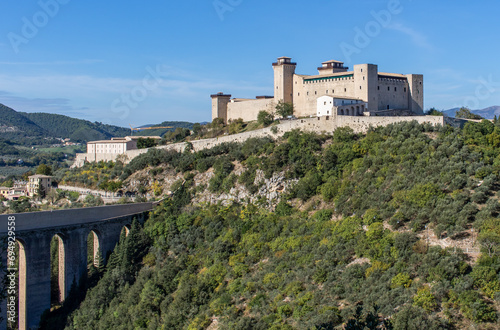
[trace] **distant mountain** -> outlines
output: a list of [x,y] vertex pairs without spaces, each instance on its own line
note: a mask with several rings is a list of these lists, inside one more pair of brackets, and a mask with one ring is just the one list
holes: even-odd
[[[472,113],[479,115],[486,119],[493,119],[495,115],[500,118],[500,106],[492,106],[487,108],[475,110],[471,110]],[[441,111],[445,114],[450,117],[455,117],[455,113],[460,109],[458,108],[454,108],[450,109]]]
[[47,113],[28,113],[18,112],[0,103],[0,130],[3,138],[22,143],[34,139],[69,138],[73,141],[81,142],[85,142],[93,140],[106,139],[116,136],[124,136],[129,134],[130,130],[126,128],[78,119],[72,118],[67,116]]

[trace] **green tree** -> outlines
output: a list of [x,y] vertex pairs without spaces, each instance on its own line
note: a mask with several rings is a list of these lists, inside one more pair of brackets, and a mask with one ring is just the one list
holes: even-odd
[[45,186],[43,184],[39,184],[38,186],[37,193],[38,197],[41,199],[45,198],[45,197],[47,193]]
[[219,117],[215,118],[214,118],[211,124],[211,126],[213,129],[222,128],[225,124],[224,119]]
[[293,115],[294,110],[293,103],[287,103],[280,100],[276,106],[275,109],[277,114],[282,117],[284,118],[288,116]]
[[201,133],[203,128],[201,124],[199,123],[195,123],[193,126],[193,131],[194,135],[199,135]]
[[426,115],[435,116],[443,116],[443,112],[442,112],[438,110],[433,107],[434,108],[429,109],[426,113]]
[[456,111],[456,115],[455,113],[456,118],[473,119],[484,119],[484,118],[476,114],[472,113],[470,109],[466,107],[463,107]]
[[269,126],[273,121],[273,115],[270,113],[264,110],[261,110],[258,114],[257,118],[257,122],[265,127]]
[[153,139],[152,138],[148,138],[144,139],[145,138],[139,138],[137,142],[137,148],[140,149],[148,148],[153,147],[157,145],[157,142]]
[[37,169],[36,172],[36,174],[45,175],[52,175],[52,171],[51,167],[45,164],[40,164]]
[[481,232],[479,236],[479,241],[481,245],[487,252],[490,257],[497,253],[498,248],[500,245],[500,235],[499,235],[495,232],[491,231],[487,231],[485,232]]

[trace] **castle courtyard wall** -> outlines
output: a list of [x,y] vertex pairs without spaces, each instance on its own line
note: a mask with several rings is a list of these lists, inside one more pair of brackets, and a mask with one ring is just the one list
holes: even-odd
[[227,105],[227,120],[235,120],[239,118],[243,119],[243,121],[247,122],[256,120],[259,112],[263,110],[270,112],[274,112],[274,98],[263,99],[249,100],[229,102]]

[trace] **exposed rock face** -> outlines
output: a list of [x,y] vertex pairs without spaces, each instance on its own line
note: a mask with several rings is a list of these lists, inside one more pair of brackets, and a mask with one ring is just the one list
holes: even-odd
[[[278,173],[274,173],[272,177],[268,179],[265,178],[263,171],[257,170],[254,182],[259,188],[255,194],[251,194],[245,187],[245,186],[238,183],[227,193],[211,193],[208,189],[196,195],[193,199],[193,204],[199,204],[208,202],[212,203],[216,203],[220,202],[225,205],[235,201],[246,203],[250,202],[255,203],[260,200],[264,199],[265,203],[261,206],[268,207],[272,207],[278,203],[281,194],[290,190],[290,189],[297,180],[295,179],[289,180],[285,179],[284,172]],[[197,175],[195,178],[196,185],[205,184],[208,188],[208,182],[213,175],[213,172],[207,172]],[[239,175],[243,172],[244,168],[235,169],[235,174]]]
[[3,125],[0,125],[0,133],[5,133],[16,132],[20,130],[16,127],[11,127]]
[[[193,179],[196,193],[192,200],[193,204],[212,203],[221,203],[225,205],[229,204],[235,201],[243,203],[255,203],[259,200],[263,207],[273,208],[279,201],[281,194],[290,191],[291,187],[299,180],[293,179],[285,179],[285,172],[274,173],[272,177],[267,179],[262,170],[257,170],[255,177],[254,184],[258,187],[258,191],[254,194],[249,193],[245,186],[236,182],[234,186],[229,192],[213,193],[208,190],[210,180],[214,175],[213,169],[210,169],[205,172],[196,174]],[[148,190],[147,197],[153,197],[152,187],[156,184],[160,186],[164,195],[169,195],[175,182],[180,180],[184,182],[184,175],[168,168],[164,168],[162,172],[156,175],[151,175],[151,169],[148,169],[134,173],[125,183],[126,190],[140,192],[141,186]],[[235,167],[232,173],[239,176],[247,169],[239,163],[235,161]]]

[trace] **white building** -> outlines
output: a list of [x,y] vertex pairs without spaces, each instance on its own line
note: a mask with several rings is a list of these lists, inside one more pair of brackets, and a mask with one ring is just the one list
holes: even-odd
[[342,98],[330,96],[324,96],[318,97],[317,102],[317,117],[325,116],[340,115],[345,115],[356,116],[363,115],[367,108],[367,103],[362,101],[358,99]]

